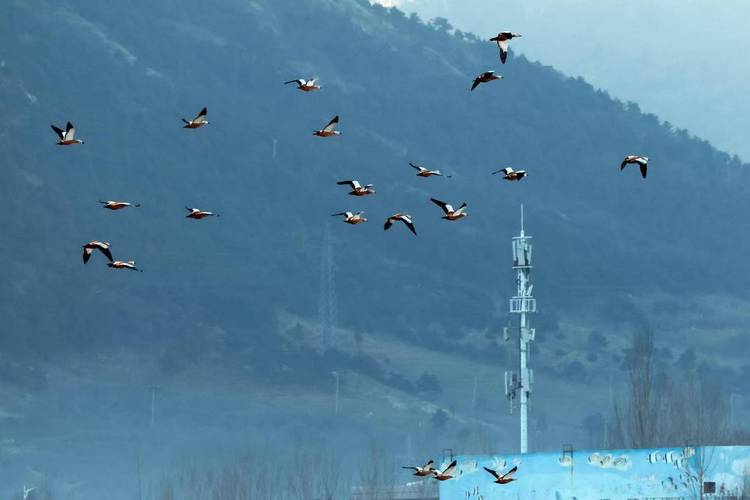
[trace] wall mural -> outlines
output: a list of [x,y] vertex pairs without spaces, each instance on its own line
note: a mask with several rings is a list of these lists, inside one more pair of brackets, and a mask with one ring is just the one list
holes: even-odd
[[525,455],[458,456],[455,478],[440,483],[440,498],[484,500],[519,498],[526,500],[619,499],[656,498],[697,498],[702,489],[706,494],[729,495],[750,494],[750,447],[744,446],[700,447],[598,451],[565,451],[553,453],[537,453]]

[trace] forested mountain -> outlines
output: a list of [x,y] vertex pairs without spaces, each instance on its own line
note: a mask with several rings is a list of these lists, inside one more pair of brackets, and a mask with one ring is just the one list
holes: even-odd
[[[513,284],[509,239],[519,231],[521,202],[525,206],[527,232],[535,237],[535,293],[539,299],[538,390],[560,394],[558,382],[596,386],[586,403],[607,405],[606,380],[622,359],[623,336],[634,329],[655,328],[665,363],[696,350],[707,359],[728,355],[719,367],[739,381],[744,360],[732,346],[748,306],[744,292],[750,271],[744,264],[750,241],[743,227],[750,182],[746,167],[701,141],[584,82],[512,54],[500,69],[495,45],[361,0],[225,0],[217,4],[191,0],[123,3],[10,0],[0,21],[0,52],[2,191],[0,384],[5,395],[9,437],[46,424],[42,417],[18,418],[26,404],[12,402],[31,392],[40,406],[61,382],[111,377],[124,387],[204,383],[212,377],[271,390],[331,391],[331,370],[341,370],[421,399],[417,375],[436,376],[447,390],[431,399],[457,416],[467,404],[459,396],[472,388],[452,384],[491,372],[495,379],[479,381],[487,419],[503,409],[501,379],[509,349],[498,345]],[[321,263],[331,247],[338,324],[330,349],[320,349]],[[544,446],[557,447],[568,432],[577,436],[582,409],[567,415],[557,404],[540,399],[538,414],[546,414]],[[116,259],[135,259],[144,273],[110,270],[98,254],[85,267],[80,260],[81,245],[93,239],[109,241]],[[84,145],[59,148],[48,125],[73,121]],[[470,217],[455,223],[445,222],[430,196],[458,205],[466,200]],[[627,153],[650,156],[649,179],[643,180],[633,166],[620,173],[618,164]],[[375,185],[377,195],[356,199],[335,181],[352,178]],[[413,214],[418,237],[399,225],[384,233],[381,224],[397,210]],[[507,165],[530,172],[521,183],[508,183],[489,173]],[[330,213],[365,209],[369,223],[348,227]],[[322,90],[305,95],[283,81],[318,76]],[[96,204],[101,198],[140,202],[143,207],[111,213]],[[180,117],[190,118],[206,105],[210,124],[198,130],[183,130]],[[417,179],[409,161],[454,174],[451,178]],[[340,114],[340,137],[322,139],[310,133]],[[493,67],[506,78],[469,91],[473,77]],[[185,205],[218,212],[222,217],[199,221],[185,219]],[[135,411],[111,401],[102,411],[111,416]],[[506,435],[495,442],[512,447],[515,440]],[[350,387],[349,398],[368,397]],[[321,417],[313,404],[308,417]]]
[[[525,36],[515,49],[532,60],[540,60],[570,75],[582,76],[591,84],[604,88],[620,98],[637,102],[644,109],[711,142],[718,148],[746,158],[750,157],[746,134],[739,120],[750,111],[750,103],[741,97],[744,93],[743,81],[750,70],[750,61],[742,60],[728,66],[716,53],[742,53],[750,47],[743,34],[742,20],[747,14],[748,5],[699,1],[687,3],[678,0],[611,2],[591,0],[514,0],[499,2],[488,0],[466,0],[459,2],[436,0],[376,0],[380,3],[392,3],[407,12],[416,11],[424,20],[443,16],[459,29],[487,36],[498,30],[498,25],[511,27]],[[694,46],[691,51],[684,50],[696,31],[711,31],[712,44]],[[570,36],[586,25],[585,36]],[[564,51],[558,42],[570,39]]]

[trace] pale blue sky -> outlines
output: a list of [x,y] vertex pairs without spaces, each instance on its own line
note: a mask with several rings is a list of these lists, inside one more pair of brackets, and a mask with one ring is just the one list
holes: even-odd
[[425,20],[438,16],[447,17],[455,27],[485,37],[507,29],[522,33],[525,37],[512,43],[513,48],[530,58],[554,66],[569,75],[582,76],[594,85],[605,89],[618,98],[638,102],[644,111],[652,112],[676,126],[709,140],[721,149],[750,161],[750,144],[747,140],[746,118],[750,112],[746,78],[750,75],[750,39],[745,31],[750,12],[750,1],[738,0],[389,0],[407,11],[416,11]]

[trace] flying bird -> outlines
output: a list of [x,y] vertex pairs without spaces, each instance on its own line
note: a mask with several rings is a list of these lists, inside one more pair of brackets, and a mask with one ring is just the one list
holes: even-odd
[[340,213],[332,214],[332,216],[344,216],[343,222],[353,225],[359,224],[360,223],[364,223],[368,221],[368,218],[362,217],[363,211],[360,211],[355,213],[349,212],[344,212]]
[[492,176],[498,173],[503,173],[506,180],[511,181],[519,181],[527,175],[525,170],[514,171],[511,167],[508,167],[492,172]]
[[514,467],[504,474],[500,475],[497,471],[484,467],[485,470],[492,475],[495,479],[494,483],[501,484],[507,484],[517,479],[510,476],[517,471],[517,466]]
[[107,242],[102,242],[94,240],[82,246],[83,250],[83,261],[85,265],[88,262],[94,250],[98,250],[104,254],[111,263],[113,261],[113,257],[110,250],[110,244]]
[[301,79],[292,80],[285,82],[285,84],[296,83],[297,85],[297,89],[304,92],[308,92],[320,89],[320,86],[315,84],[316,80],[314,78],[309,80]]
[[415,471],[414,476],[422,477],[429,476],[433,475],[437,473],[436,469],[433,466],[435,461],[431,460],[421,467],[417,466],[403,466],[402,469],[409,469]]
[[339,122],[339,117],[337,114],[323,129],[314,131],[313,135],[321,137],[328,137],[336,135],[341,135],[341,132],[336,130],[335,129]]
[[490,41],[495,41],[499,49],[500,60],[503,65],[506,61],[508,50],[508,41],[514,38],[523,36],[520,34],[508,31],[504,31],[497,34],[498,35],[490,39]]
[[494,80],[498,80],[504,78],[500,75],[496,75],[494,71],[486,71],[474,79],[473,84],[470,91],[472,91],[478,86],[482,83],[486,83]]
[[113,262],[107,263],[108,266],[115,269],[128,269],[136,271],[143,272],[142,270],[137,268],[134,261],[120,261],[118,260]]
[[190,218],[194,219],[199,220],[206,217],[214,216],[218,217],[220,215],[209,211],[203,211],[196,208],[184,207],[191,213],[186,214],[186,218]]
[[647,174],[648,157],[632,155],[627,155],[624,159],[621,164],[620,168],[621,172],[628,164],[639,164],[641,174],[644,179],[646,178]]
[[469,214],[465,212],[467,205],[468,204],[464,203],[457,209],[454,209],[453,206],[442,201],[438,200],[434,198],[430,198],[431,201],[440,207],[441,207],[445,214],[442,218],[447,220],[452,221],[458,220],[467,216]]
[[84,144],[84,141],[75,138],[75,127],[71,122],[67,122],[66,128],[64,131],[52,124],[51,127],[58,136],[59,140],[56,145],[64,146],[78,144]]
[[442,472],[438,471],[435,472],[434,477],[436,479],[439,481],[443,481],[448,480],[454,478],[457,461],[455,460],[449,464]]
[[397,213],[390,216],[386,221],[384,225],[384,230],[388,230],[395,222],[403,222],[409,229],[414,235],[417,235],[411,216],[408,214]]
[[[416,165],[410,162],[409,165],[418,171],[417,176],[421,177],[440,176],[444,175],[438,170],[430,170],[421,166]],[[444,177],[450,178],[451,176],[449,175]]]
[[363,186],[359,184],[358,180],[343,180],[336,183],[339,185],[348,185],[353,189],[348,194],[356,196],[363,196],[376,193],[372,184],[367,184]]
[[181,119],[185,124],[182,128],[194,129],[199,128],[209,123],[207,119],[206,120],[207,114],[207,107],[204,107],[196,116],[193,120],[187,120],[183,118]]
[[118,210],[129,207],[140,207],[140,204],[133,204],[129,202],[108,200],[109,201],[105,201],[99,200],[99,203],[103,205],[103,208],[115,211]]

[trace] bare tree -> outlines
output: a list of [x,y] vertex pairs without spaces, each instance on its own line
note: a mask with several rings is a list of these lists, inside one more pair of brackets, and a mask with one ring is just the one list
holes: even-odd
[[647,332],[634,335],[631,347],[627,352],[625,363],[628,375],[623,399],[613,401],[613,415],[608,428],[610,442],[617,446],[641,448],[657,446],[668,446],[721,444],[726,441],[729,433],[728,406],[728,394],[719,381],[705,375],[700,366],[655,370],[655,350],[652,333]]
[[309,454],[302,451],[298,451],[293,458],[291,469],[294,473],[290,475],[288,483],[289,498],[300,500],[313,500],[313,473],[312,458]]
[[750,466],[745,465],[743,471],[740,484],[738,494],[740,495],[740,499],[744,500],[746,499],[750,499]]
[[392,491],[395,484],[394,463],[388,459],[387,455],[381,445],[372,440],[369,447],[368,455],[360,464],[357,484],[356,489],[362,493],[366,493],[368,499],[377,500],[389,500],[392,496]]
[[329,448],[320,448],[316,466],[318,476],[320,496],[321,500],[332,500],[340,498],[344,495],[343,491],[345,482],[343,480],[342,464],[335,452]]
[[321,446],[299,444],[293,447],[294,454],[284,455],[274,451],[258,450],[238,456],[228,456],[217,459],[215,463],[203,462],[183,465],[174,473],[160,480],[145,498],[149,500],[260,500],[342,500],[347,497],[347,488],[341,461],[333,449]]
[[631,347],[626,354],[625,364],[627,372],[627,384],[626,395],[624,403],[615,402],[613,410],[614,424],[610,426],[610,442],[623,446],[641,448],[653,445],[657,432],[659,417],[657,409],[658,404],[654,389],[654,357],[655,351],[652,332],[647,331],[640,333],[634,334]]

